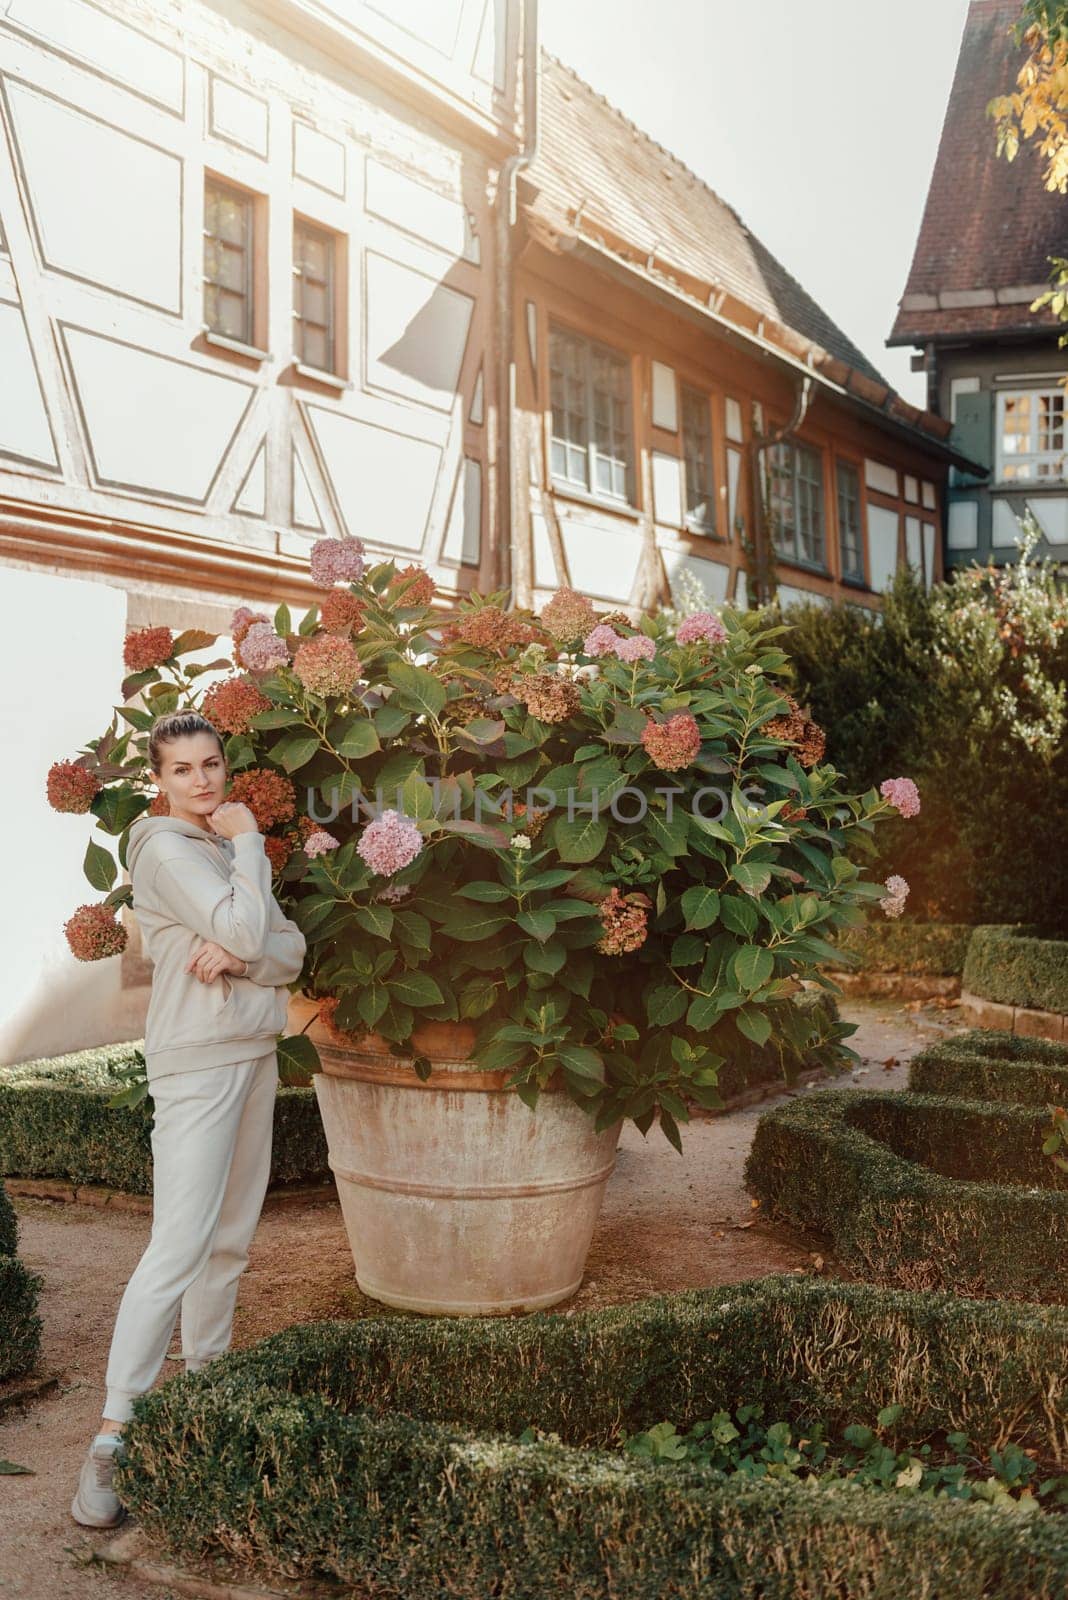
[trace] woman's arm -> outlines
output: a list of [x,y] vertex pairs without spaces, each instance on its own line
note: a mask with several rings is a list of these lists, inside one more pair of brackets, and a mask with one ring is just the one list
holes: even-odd
[[286,918],[272,895],[270,922],[261,957],[248,963],[245,975],[261,986],[278,986],[292,983],[300,974],[306,949],[306,940],[296,923]]
[[252,964],[263,954],[272,910],[271,870],[260,833],[247,831],[236,835],[229,884],[223,882],[208,863],[175,856],[160,860],[152,880],[151,892],[175,918],[207,940],[214,941],[235,956]]

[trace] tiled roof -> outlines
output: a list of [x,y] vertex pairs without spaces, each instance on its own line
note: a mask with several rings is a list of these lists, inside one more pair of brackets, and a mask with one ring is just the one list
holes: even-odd
[[534,234],[548,241],[595,241],[655,285],[669,285],[696,306],[759,338],[774,353],[802,362],[863,404],[941,444],[950,424],[903,401],[859,349],[741,221],[740,216],[681,161],[635,125],[558,58],[541,51],[538,151],[530,167],[520,174],[520,203]]
[[1049,312],[1032,313],[1028,306],[1048,284],[1049,256],[1068,252],[1068,198],[1044,188],[1042,160],[1033,141],[1023,141],[1013,163],[997,155],[995,123],[985,112],[992,97],[1011,92],[1026,51],[1016,47],[1009,31],[1020,15],[1020,0],[973,0],[968,15],[912,266],[889,343],[919,343],[944,337],[982,336],[1054,325]]

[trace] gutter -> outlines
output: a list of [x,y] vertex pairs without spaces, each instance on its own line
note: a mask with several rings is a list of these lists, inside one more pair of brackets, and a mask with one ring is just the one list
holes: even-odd
[[701,305],[668,283],[651,280],[632,263],[608,247],[584,235],[566,232],[551,224],[563,248],[648,296],[659,300],[703,325],[714,324],[727,341],[751,354],[757,354],[802,378],[806,378],[837,399],[859,410],[882,429],[920,449],[924,449],[972,476],[984,477],[988,469],[963,455],[952,446],[907,424],[852,390],[836,382],[819,369],[812,355],[802,360],[753,331],[748,330],[729,320],[710,306]]
[[523,0],[523,148],[505,160],[499,172],[495,202],[495,293],[498,360],[496,387],[496,547],[493,553],[491,588],[504,588],[514,595],[513,556],[516,497],[513,458],[515,402],[514,308],[512,247],[517,173],[532,163],[537,152],[539,63],[538,22],[538,0]]

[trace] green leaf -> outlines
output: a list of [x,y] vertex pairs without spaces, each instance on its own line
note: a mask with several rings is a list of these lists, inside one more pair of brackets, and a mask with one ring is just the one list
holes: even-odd
[[718,892],[704,885],[699,885],[686,890],[681,897],[681,905],[684,916],[684,926],[689,931],[698,930],[712,925],[717,919],[719,914],[720,898]]
[[397,939],[411,945],[417,949],[429,950],[431,941],[431,933],[430,924],[426,917],[419,913],[408,910],[394,911],[394,934]]
[[426,821],[434,817],[434,790],[425,778],[413,771],[398,788],[400,807],[404,816],[409,819]]
[[271,730],[291,726],[297,719],[297,714],[293,709],[282,707],[258,713],[251,718],[250,725],[253,729]]
[[477,881],[464,885],[453,891],[459,897],[481,902],[497,902],[512,898],[512,892],[506,885],[489,881]]
[[563,861],[581,863],[590,861],[599,855],[603,848],[608,834],[608,825],[605,820],[591,815],[577,817],[570,822],[565,815],[558,815],[551,824],[553,843]]
[[676,937],[673,942],[670,959],[671,966],[685,966],[695,964],[703,959],[706,948],[706,941],[695,934],[683,934]]
[[191,628],[182,632],[177,638],[172,649],[171,656],[176,657],[183,653],[209,648],[214,644],[219,636],[201,629]]
[[559,972],[566,962],[568,952],[557,942],[551,940],[543,945],[533,944],[523,946],[523,957],[526,967],[533,972],[552,974]]
[[321,1069],[321,1063],[317,1048],[309,1036],[303,1033],[284,1037],[279,1040],[276,1047],[280,1082],[284,1083],[303,1078]]
[[422,970],[413,970],[388,979],[388,990],[393,999],[414,1007],[442,1004],[444,998],[438,984],[430,974]]
[[432,672],[405,662],[392,662],[388,670],[388,677],[404,701],[414,705],[424,713],[435,717],[440,713],[446,702],[446,687]]
[[275,631],[281,637],[285,637],[293,631],[290,611],[287,604],[283,603],[276,608],[274,620]]
[[751,1008],[743,1007],[738,1010],[735,1020],[740,1031],[759,1047],[766,1043],[771,1033],[771,1024],[765,1014]]
[[506,726],[503,720],[484,718],[474,718],[456,729],[456,734],[478,745],[493,743],[502,737]]
[[649,1022],[655,1026],[665,1026],[680,1019],[687,1010],[687,992],[677,985],[672,984],[657,987],[646,996],[646,1012]]
[[385,905],[370,904],[358,907],[353,914],[358,924],[370,933],[380,938],[389,939],[393,931],[394,915],[391,909]]
[[442,925],[442,931],[449,937],[465,942],[472,942],[493,936],[509,925],[509,919],[502,914],[477,906],[454,905]]
[[730,870],[730,877],[748,894],[754,896],[762,894],[768,887],[771,876],[769,868],[760,862],[737,862]]
[[320,751],[321,745],[317,735],[301,732],[296,732],[276,743],[271,752],[271,759],[283,767],[287,773],[293,773],[306,764]]
[[377,708],[372,715],[372,720],[381,739],[391,739],[396,737],[404,730],[411,720],[411,713],[400,706],[389,703]]
[[759,917],[758,908],[749,900],[737,895],[725,895],[722,899],[720,909],[720,918],[724,926],[732,932],[749,937],[755,932]]
[[479,975],[464,984],[459,993],[459,1014],[462,1019],[472,1019],[481,1016],[493,1007],[498,982],[487,975]]
[[349,719],[346,723],[336,747],[339,755],[347,759],[361,759],[373,753],[381,748],[378,731],[375,725],[367,716],[357,714]]
[[602,1057],[593,1049],[570,1043],[562,1043],[557,1046],[556,1054],[560,1061],[571,1070],[583,1076],[604,1081],[604,1065]]
[[360,991],[357,1000],[357,1007],[361,1018],[369,1028],[374,1028],[389,1005],[389,994],[383,985],[373,983]]
[[18,1464],[6,1459],[0,1459],[0,1474],[7,1475],[36,1475],[35,1470]]
[[83,868],[86,878],[95,889],[103,891],[110,890],[114,884],[117,872],[116,862],[110,852],[90,838],[83,862]]
[[748,991],[756,990],[769,980],[774,971],[774,958],[769,950],[760,946],[749,944],[739,948],[732,959],[731,968],[735,978],[742,989]]
[[534,910],[520,912],[516,918],[517,925],[543,943],[556,931],[556,918],[551,910],[543,908]]
[[144,812],[152,802],[150,796],[138,793],[126,785],[101,789],[94,797],[90,806],[91,811],[98,819],[103,830],[113,835],[121,834],[129,824]]

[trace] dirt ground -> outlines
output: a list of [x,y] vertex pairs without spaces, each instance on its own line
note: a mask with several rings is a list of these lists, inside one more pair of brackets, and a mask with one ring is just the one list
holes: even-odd
[[[40,1371],[58,1375],[57,1390],[0,1414],[0,1457],[31,1469],[33,1475],[0,1475],[0,1600],[165,1600],[168,1591],[99,1565],[93,1554],[131,1526],[129,1519],[113,1531],[84,1530],[70,1518],[69,1507],[83,1455],[100,1419],[107,1352],[120,1295],[148,1240],[150,1217],[57,1202],[15,1198],[20,1224],[20,1256],[45,1281],[40,1308],[44,1326]],[[727,1116],[695,1120],[683,1129],[681,1158],[654,1124],[646,1137],[626,1123],[580,1290],[556,1310],[559,1315],[679,1289],[715,1286],[779,1271],[834,1271],[834,1263],[816,1256],[817,1242],[759,1217],[742,1185],[742,1170],[758,1118],[775,1100]],[[361,1295],[355,1286],[352,1258],[336,1201],[274,1207],[267,1201],[241,1288],[232,1341],[237,1348],[298,1322],[382,1314],[387,1309]],[[849,1083],[856,1088],[905,1087],[909,1059],[930,1039],[958,1029],[955,1007],[853,999],[842,1005],[843,1016],[860,1026],[849,1042],[865,1059]],[[159,1383],[181,1370],[180,1363],[167,1359]],[[0,1385],[0,1401],[15,1384]],[[823,1083],[797,1092],[820,1093]]]

